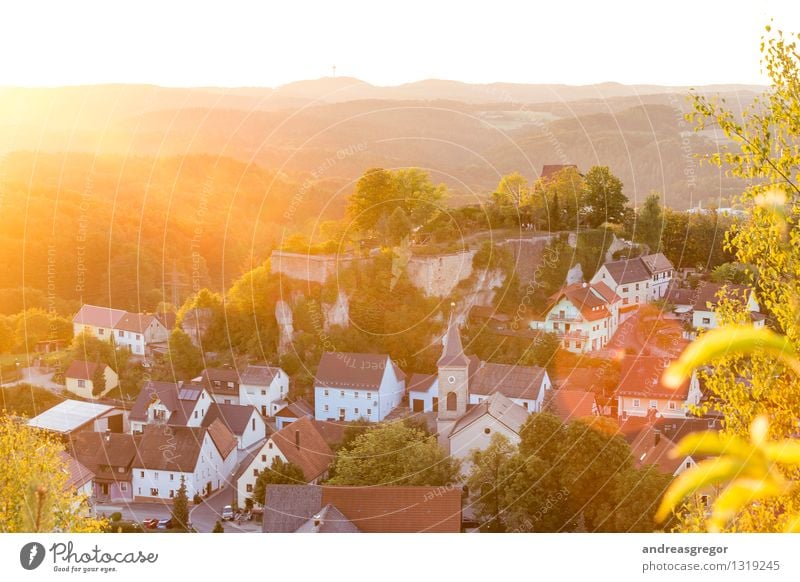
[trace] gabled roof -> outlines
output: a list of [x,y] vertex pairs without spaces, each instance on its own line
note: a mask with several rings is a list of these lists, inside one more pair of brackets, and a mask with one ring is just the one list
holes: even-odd
[[[202,371],[199,380],[206,388],[210,393],[223,396],[238,396],[240,379],[237,371],[231,368],[207,368]],[[233,383],[233,387],[228,386],[229,381]]]
[[540,179],[545,180],[551,179],[560,172],[565,169],[569,168],[573,168],[577,170],[577,165],[571,164],[545,164],[542,168]]
[[103,404],[67,399],[29,420],[27,424],[32,427],[39,428],[61,433],[69,433],[104,415],[113,410],[113,406]]
[[407,386],[407,391],[426,392],[436,383],[439,375],[431,374],[425,374],[413,373]]
[[724,286],[726,297],[730,299],[737,299],[745,303],[749,300],[750,294],[754,291],[746,285],[739,285],[728,283],[721,283],[705,282],[698,287],[694,304],[694,310],[704,311],[716,309],[719,304],[720,299],[717,295]]
[[126,313],[124,310],[103,307],[84,304],[73,319],[73,323],[83,325],[87,325],[96,327],[113,328]]
[[[368,487],[335,487],[300,485],[271,485],[267,487],[264,512],[263,531],[270,533],[290,533],[308,527],[306,523],[330,505],[337,512],[325,513],[329,519],[340,515],[359,531],[367,533],[421,533],[425,532],[458,533],[461,529],[461,488],[372,486]],[[331,525],[330,527],[350,527],[345,525]]]
[[530,366],[512,365],[482,362],[478,368],[471,377],[469,383],[469,393],[480,395],[488,395],[498,392],[509,398],[537,400],[543,387],[543,383],[546,373],[545,369],[537,366]]
[[650,398],[673,399],[677,401],[684,401],[688,395],[690,383],[689,378],[677,389],[666,387],[661,380],[664,371],[669,364],[667,359],[654,356],[629,355],[624,358],[621,364],[620,382],[617,391],[617,395],[632,396],[639,396],[643,398]]
[[310,482],[321,476],[328,468],[333,459],[333,453],[312,419],[304,416],[290,423],[270,437],[272,441],[288,462],[298,466],[303,472],[306,482]]
[[221,419],[216,419],[208,425],[206,429],[213,443],[217,449],[221,457],[225,460],[237,447],[237,441],[234,435]]
[[437,367],[445,367],[454,366],[456,367],[469,365],[469,361],[465,355],[461,341],[459,329],[456,323],[452,312],[451,312],[448,326],[446,334],[443,339],[443,349],[442,354],[437,363]]
[[117,323],[114,327],[119,330],[129,331],[134,333],[143,334],[155,319],[154,316],[147,314],[127,312]]
[[269,386],[275,377],[280,375],[282,371],[281,368],[267,365],[248,365],[240,375],[240,383],[243,384],[259,386]]
[[632,259],[625,259],[606,263],[603,265],[607,270],[612,278],[618,285],[623,284],[627,284],[645,281],[648,281],[652,276],[648,268],[641,258],[637,257]]
[[675,442],[668,438],[652,425],[647,425],[638,434],[631,445],[631,452],[637,467],[652,465],[656,467],[665,474],[672,475],[683,465],[687,457],[685,456],[673,458],[670,453],[675,447]]
[[529,415],[526,409],[514,403],[510,399],[499,392],[495,392],[484,401],[474,406],[455,422],[449,436],[453,436],[482,417],[487,415],[508,428],[513,432],[518,434]]
[[659,252],[653,254],[642,256],[641,259],[650,273],[653,274],[674,270],[674,266],[664,254]]
[[147,421],[147,411],[153,401],[158,400],[172,413],[167,420],[169,425],[181,426],[185,425],[189,418],[204,387],[200,384],[190,383],[178,383],[154,381],[148,381],[143,386],[132,408],[129,416],[130,420],[141,421]]
[[224,458],[236,450],[236,439],[219,419],[208,428],[179,426],[169,427],[162,425],[146,425],[140,440],[133,466],[138,468],[179,472],[194,472],[207,433],[212,443]]
[[360,533],[360,530],[347,519],[335,506],[328,504],[296,530],[295,533]]
[[67,481],[65,485],[65,490],[74,490],[79,488],[89,482],[95,477],[94,473],[66,452],[60,450],[59,456],[65,464],[68,477]]
[[[70,435],[67,445],[67,451],[95,474],[98,479],[117,481],[130,480],[130,468],[137,454],[138,441],[141,437],[125,433],[109,433],[103,434],[98,432],[84,431]],[[120,473],[119,468],[123,468],[125,470]]]
[[405,375],[391,360],[388,355],[382,354],[350,353],[346,352],[324,352],[320,360],[315,380],[315,386],[326,386],[336,388],[365,388],[378,389],[381,384],[387,364],[391,365],[399,380],[405,379]]
[[208,409],[201,425],[204,427],[210,427],[212,423],[218,419],[234,434],[241,437],[247,429],[251,418],[254,414],[258,415],[258,411],[251,405],[240,405],[211,403]]
[[548,313],[564,297],[577,308],[585,319],[589,321],[593,321],[605,318],[610,315],[609,305],[618,300],[616,294],[610,293],[612,300],[606,299],[604,293],[608,294],[610,290],[605,284],[601,289],[596,289],[596,286],[588,283],[576,283],[565,287],[551,296],[548,308]]
[[87,380],[91,380],[99,368],[105,369],[106,365],[98,362],[88,362],[81,360],[73,360],[64,375],[65,378],[71,378]]
[[548,406],[565,424],[576,419],[591,417],[595,415],[596,410],[595,406],[596,398],[594,393],[582,390],[570,390],[558,389],[553,392]]
[[696,290],[685,288],[680,288],[671,284],[664,297],[665,302],[677,306],[693,306],[696,299]]
[[289,403],[274,414],[275,417],[288,418],[300,418],[306,416],[313,416],[314,412],[311,406],[304,399],[300,398],[293,402]]
[[177,320],[177,314],[172,311],[163,311],[154,313],[154,317],[169,331],[173,330],[176,326]]

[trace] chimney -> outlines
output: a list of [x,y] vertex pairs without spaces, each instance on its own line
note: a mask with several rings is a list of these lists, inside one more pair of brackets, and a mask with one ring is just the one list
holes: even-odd
[[655,430],[654,433],[654,447],[659,445],[660,444],[661,436],[661,431],[659,430]]
[[320,527],[323,523],[322,519],[321,514],[318,513],[313,516],[314,524],[315,527]]
[[301,439],[299,430],[295,430],[295,445],[298,450],[300,449],[300,441]]

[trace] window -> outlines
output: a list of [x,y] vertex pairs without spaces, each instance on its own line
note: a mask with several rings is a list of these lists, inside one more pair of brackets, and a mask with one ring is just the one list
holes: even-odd
[[159,494],[159,490],[156,488],[151,488],[150,493],[151,496],[158,496]]
[[140,477],[143,478],[145,477],[145,473],[144,471],[140,471]]
[[170,477],[169,475],[170,481],[174,481],[174,474],[170,473]]
[[198,417],[198,412],[196,409],[194,412],[194,418],[197,419]]
[[119,330],[118,332],[118,336],[120,337],[124,337],[124,332],[123,330]]
[[635,290],[639,291],[638,290],[640,289],[640,285],[641,284],[637,283],[635,285]]
[[103,334],[104,336],[104,330],[105,332],[104,328],[99,328],[98,330],[98,334],[102,336]]
[[487,435],[491,433],[491,429],[489,427],[485,427],[487,428],[484,428],[484,434],[488,434]]
[[359,398],[359,393],[358,391],[354,391],[354,398]]
[[323,409],[325,412],[329,411],[329,405],[325,404],[323,407]]
[[324,396],[329,396],[329,390],[325,389],[323,392]]
[[371,392],[367,392],[366,394],[366,398],[371,400],[372,396]]
[[268,444],[268,449],[273,449],[273,444],[274,443],[270,442]]
[[702,323],[705,325],[709,325],[711,322],[710,318],[708,318],[704,317],[703,319],[702,317]]
[[262,396],[265,396],[266,394],[266,390],[262,390],[260,391]]
[[256,429],[256,423],[255,418],[252,418],[251,421],[251,427],[254,432]]
[[136,339],[137,341],[140,340],[141,337],[140,334],[136,334]]
[[154,472],[154,477],[156,480],[159,479],[159,474],[158,472]]
[[523,405],[526,410],[529,410],[529,403],[526,401],[525,402],[524,400]]
[[691,461],[687,461],[685,464],[685,468],[688,469],[690,469],[692,465]]
[[262,462],[266,462],[267,460],[267,456],[264,454],[262,454],[261,457]]
[[448,381],[450,384],[454,384],[456,380],[455,376],[451,375],[449,376],[448,377]]
[[649,407],[654,409],[657,408],[657,401],[653,400],[652,399],[649,403]]
[[366,413],[369,417],[372,413],[372,409],[367,409]]
[[258,469],[253,469],[253,476],[258,477],[259,472]]
[[622,287],[621,291],[624,293],[627,293],[629,289],[628,287]]
[[578,341],[576,341],[575,344],[575,348],[577,349],[581,349],[582,343]]
[[640,400],[638,399],[634,399],[633,402],[633,407],[636,408],[640,407]]
[[341,391],[340,392],[340,397],[345,397],[345,391],[343,390]]
[[354,414],[358,415],[359,413],[359,408],[356,407],[354,410]]
[[672,401],[671,400],[668,404],[669,409],[671,410],[675,410],[676,408],[676,403]]
[[623,298],[623,305],[627,305],[629,302],[627,297],[625,298]]
[[128,489],[127,483],[122,482],[122,483],[118,484],[120,485],[120,490],[123,492],[127,492],[127,487]]
[[457,408],[457,396],[455,392],[448,392],[446,399],[446,411],[455,411]]
[[81,379],[79,379],[78,382],[78,386],[82,388],[85,387],[85,380]]
[[253,491],[253,485],[249,483],[246,486],[246,490],[248,493],[252,493]]
[[228,381],[230,382],[227,382],[228,389],[229,388],[234,388],[234,382]]
[[170,498],[174,498],[174,490],[170,490],[169,492],[169,496]]

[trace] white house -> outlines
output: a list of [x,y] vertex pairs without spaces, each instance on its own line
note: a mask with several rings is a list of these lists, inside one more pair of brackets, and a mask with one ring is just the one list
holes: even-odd
[[[277,457],[285,463],[292,463],[302,470],[306,483],[315,484],[324,479],[334,456],[332,451],[317,428],[314,420],[307,417],[301,417],[270,436],[261,448],[248,456],[242,463],[235,479],[238,503],[242,505],[247,498],[251,498],[259,473],[269,468]],[[258,505],[263,505],[263,500],[253,500]]]
[[616,331],[619,324],[621,302],[619,296],[607,285],[603,281],[595,283],[577,283],[563,288],[552,296],[543,321],[531,321],[531,328],[556,334],[561,340],[564,348],[574,353],[586,353],[601,349],[606,345]]
[[167,424],[173,426],[179,426],[198,427],[202,425],[208,410],[213,401],[205,388],[200,384],[179,382],[179,383],[148,381],[143,386],[131,410],[129,418],[132,433],[141,433],[147,424]]
[[670,260],[662,253],[656,253],[639,257],[651,275],[650,284],[650,300],[658,300],[664,298],[673,279],[675,269]]
[[438,408],[438,375],[432,374],[420,374],[416,373],[411,375],[408,385],[409,407],[412,412],[423,412],[436,411]]
[[144,428],[137,455],[132,468],[132,480],[134,499],[173,499],[184,478],[190,500],[195,494],[207,495],[225,486],[232,477],[236,469],[237,455],[236,437],[218,419],[207,428],[163,425],[149,425]]
[[[104,363],[96,362],[88,362],[81,360],[74,360],[70,365],[64,374],[64,377],[67,390],[83,398],[88,399],[100,398],[119,385],[117,373]],[[97,394],[94,393],[95,389],[94,383],[97,378],[100,373],[105,381],[105,387]]]
[[212,403],[209,407],[201,426],[208,427],[217,419],[221,420],[236,438],[238,449],[246,449],[266,439],[267,429],[265,420],[253,406],[245,405],[222,404]]
[[67,442],[67,451],[94,474],[92,497],[97,501],[133,501],[132,477],[132,466],[137,455],[140,436],[122,433],[81,432],[70,436]]
[[271,416],[283,406],[279,403],[288,396],[289,388],[289,378],[285,371],[278,367],[263,365],[248,365],[240,375],[239,384],[239,404],[255,406],[263,416]]
[[219,404],[240,404],[240,378],[237,370],[230,367],[224,367],[220,368],[207,368],[202,371],[201,375],[191,381],[204,384],[212,398]]
[[751,320],[755,327],[763,327],[765,323],[765,315],[760,313],[760,307],[756,300],[753,289],[743,285],[721,284],[706,282],[696,290],[692,318],[692,324],[695,329],[716,329],[719,325],[716,313],[720,300],[719,294],[721,290],[725,289],[724,293],[728,298],[744,303],[751,316]]
[[605,263],[595,274],[591,280],[591,284],[604,283],[621,298],[621,310],[625,311],[647,302],[651,299],[652,293],[650,286],[652,275],[644,262],[638,257],[634,259],[619,260]]
[[85,333],[108,341],[112,341],[119,346],[127,347],[133,354],[144,357],[150,347],[156,344],[167,342],[169,335],[169,331],[164,325],[162,319],[150,314],[132,313],[121,310],[84,304],[73,319],[73,330],[75,335]]
[[494,434],[500,434],[506,437],[513,446],[519,444],[521,428],[529,416],[529,411],[516,404],[499,392],[495,392],[485,400],[474,406],[464,415],[457,420],[447,434],[446,439],[449,455],[465,460],[473,450],[483,450],[487,448]]
[[382,421],[401,401],[405,392],[405,375],[388,355],[338,352],[324,352],[320,361],[315,380],[315,419],[320,420],[332,420],[349,421],[364,419],[376,422]]
[[68,477],[65,487],[65,491],[71,491],[88,498],[92,496],[94,489],[94,473],[75,458],[66,452],[60,451],[59,456],[64,464]]
[[699,404],[702,397],[699,380],[695,373],[678,388],[671,388],[664,385],[661,380],[664,371],[670,362],[662,357],[631,355],[622,360],[620,379],[616,393],[619,418],[624,420],[630,417],[647,417],[651,415],[663,418],[684,418],[690,415],[690,407]]

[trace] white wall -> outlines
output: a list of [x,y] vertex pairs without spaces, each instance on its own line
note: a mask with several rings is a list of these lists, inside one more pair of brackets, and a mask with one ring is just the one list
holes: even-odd
[[409,391],[409,409],[413,411],[413,400],[423,400],[423,412],[429,412],[433,410],[433,400],[438,397],[438,377],[431,385],[427,391]]
[[237,439],[240,449],[245,449],[254,445],[265,438],[266,438],[266,423],[257,410],[253,409],[250,419],[248,420],[247,427],[241,437],[237,436]]
[[[255,485],[258,473],[271,466],[274,459],[279,457],[282,461],[287,462],[285,457],[271,439],[268,439],[250,463],[241,474],[236,483],[237,499],[238,504],[243,507],[245,498],[252,497],[252,489]],[[263,505],[259,500],[256,505]],[[248,485],[251,490],[248,492]]]
[[323,386],[315,386],[315,419],[320,420],[337,420],[341,418],[340,410],[344,411],[343,420],[352,421],[364,418],[374,422],[382,421],[390,411],[400,404],[405,390],[405,380],[398,380],[394,372],[394,367],[387,356],[387,360],[384,366],[384,374],[378,390],[368,389],[335,388]]
[[239,404],[255,406],[258,411],[265,416],[269,416],[272,414],[271,405],[273,401],[285,399],[288,395],[289,389],[289,380],[287,375],[283,370],[279,370],[269,385],[240,384],[239,389]]
[[472,450],[485,450],[490,443],[492,437],[496,432],[504,435],[512,445],[517,445],[520,441],[519,435],[489,415],[485,414],[465,428],[461,430],[450,438],[450,455],[463,460],[462,472],[468,473],[470,463],[466,460]]

